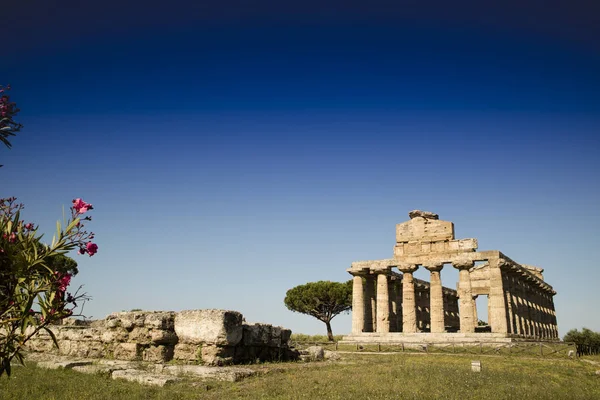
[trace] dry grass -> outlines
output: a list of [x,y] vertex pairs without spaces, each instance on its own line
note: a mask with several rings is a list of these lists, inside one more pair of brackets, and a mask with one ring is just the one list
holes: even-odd
[[[341,361],[305,364],[297,363],[276,363],[253,366],[264,373],[237,383],[212,382],[196,385],[186,382],[163,388],[150,388],[97,376],[90,376],[70,371],[42,370],[34,367],[14,368],[12,379],[0,378],[0,399],[109,399],[113,400],[126,399],[393,399],[600,399],[600,377],[594,373],[600,366],[575,359],[543,359],[512,357],[404,353],[387,355],[357,354],[344,354]],[[481,373],[472,373],[470,365],[472,359],[480,359],[484,368]]]

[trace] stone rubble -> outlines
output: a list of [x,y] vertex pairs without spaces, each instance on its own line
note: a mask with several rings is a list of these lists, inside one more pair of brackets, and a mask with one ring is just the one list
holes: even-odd
[[242,314],[235,311],[211,309],[207,310],[191,310],[179,312],[147,311],[118,312],[109,315],[103,320],[87,322],[71,319],[66,319],[63,324],[50,327],[59,342],[59,349],[55,348],[49,333],[41,332],[28,343],[28,351],[55,354],[79,358],[107,359],[127,361],[141,361],[162,363],[176,360],[184,363],[217,366],[264,361],[282,361],[298,359],[299,353],[289,347],[290,329],[259,323],[250,324],[245,322]]

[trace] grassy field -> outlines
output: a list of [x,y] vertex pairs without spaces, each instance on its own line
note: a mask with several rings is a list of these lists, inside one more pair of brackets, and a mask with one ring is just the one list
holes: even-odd
[[[32,365],[25,367],[14,367],[12,379],[0,378],[0,399],[108,399],[112,400],[127,399],[397,399],[600,399],[600,377],[594,373],[600,366],[578,359],[541,359],[518,357],[480,356],[406,353],[402,354],[354,354],[342,354],[342,359],[335,362],[297,363],[274,363],[251,366],[263,373],[237,383],[221,382],[184,382],[161,388],[144,387],[137,384],[77,373],[69,370],[41,370]],[[481,359],[483,370],[480,374],[472,372],[470,365],[473,359]]]
[[[299,333],[301,334],[292,334],[290,339],[292,342],[303,343],[321,343],[328,342],[328,338],[327,335],[309,335]],[[342,340],[343,335],[334,335],[335,342]]]

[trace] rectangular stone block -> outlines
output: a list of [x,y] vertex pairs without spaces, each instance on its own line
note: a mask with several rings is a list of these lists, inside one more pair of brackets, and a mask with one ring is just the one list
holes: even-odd
[[178,338],[174,331],[160,330],[150,330],[150,339],[153,344],[170,344],[172,345],[178,343]]
[[142,348],[139,344],[135,343],[120,343],[115,346],[113,354],[114,358],[118,360],[127,360],[129,361],[138,360],[141,358]]
[[235,347],[228,346],[224,347],[212,345],[206,345],[201,347],[201,353],[202,361],[205,365],[222,366],[232,364],[234,360],[235,351]]
[[191,310],[179,312],[175,317],[175,331],[179,339],[179,343],[200,344],[206,343],[224,346],[235,346],[242,340],[243,330],[243,317],[241,313],[234,311],[210,309],[206,310]]
[[107,329],[102,332],[100,336],[100,340],[105,343],[122,342],[128,341],[129,333],[125,328],[117,327],[113,329]]
[[145,320],[145,327],[154,329],[165,330],[174,330],[174,324],[175,312],[153,312],[147,314]]
[[396,240],[398,243],[415,241],[419,242],[424,241],[430,242],[454,239],[454,226],[452,222],[446,221],[427,219],[421,217],[417,217],[406,222],[396,225]]
[[244,346],[267,346],[271,339],[272,333],[272,326],[267,324],[261,324],[257,323],[257,324],[248,325],[244,325],[243,338],[243,342]]
[[134,327],[129,334],[128,341],[143,344],[150,344],[151,342],[151,335],[149,329],[142,327]]
[[165,362],[169,361],[173,359],[174,351],[174,346],[169,346],[160,345],[158,346],[151,346],[143,350],[142,358],[144,361],[155,362]]
[[174,346],[174,354],[173,358],[177,360],[188,361],[197,361],[201,360],[200,350],[202,346],[200,345],[188,344],[184,344],[180,343]]

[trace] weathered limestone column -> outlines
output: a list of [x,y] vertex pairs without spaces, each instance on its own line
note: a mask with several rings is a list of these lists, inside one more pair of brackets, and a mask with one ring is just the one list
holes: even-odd
[[541,336],[544,340],[548,338],[547,319],[547,315],[546,310],[543,299],[542,286],[539,282],[536,286],[535,299],[540,315]]
[[417,268],[417,266],[412,264],[402,264],[397,267],[403,274],[402,283],[403,281],[402,291],[403,295],[402,299],[403,333],[413,333],[417,332],[416,310],[415,291],[413,273]]
[[388,333],[390,330],[390,302],[388,278],[387,272],[379,272],[377,275],[377,291],[376,295],[377,301],[377,333]]
[[521,309],[519,301],[519,290],[518,281],[514,275],[510,279],[511,284],[510,285],[510,294],[513,306],[514,331],[514,334],[521,336],[523,335],[523,329],[521,317]]
[[553,297],[556,293],[557,292],[553,292],[549,294],[549,303],[552,315],[552,319],[553,327],[554,338],[557,339],[559,338],[557,321]]
[[489,318],[491,327],[493,333],[501,333],[508,334],[507,310],[506,309],[505,294],[502,277],[503,273],[502,269],[506,264],[504,260],[494,259],[489,259],[490,286],[489,302],[490,310]]
[[522,312],[521,317],[524,328],[524,332],[523,333],[525,337],[533,337],[533,329],[530,318],[529,310],[529,306],[527,300],[527,288],[526,283],[523,279],[523,277],[519,277],[519,288],[521,308]]
[[440,333],[445,332],[444,315],[444,305],[443,292],[440,273],[443,267],[443,263],[432,263],[431,265],[422,265],[430,271],[430,333]]
[[397,297],[395,293],[395,277],[390,277],[388,280],[388,291],[390,303],[389,308],[390,308],[389,331],[392,332],[397,332],[397,316],[398,310]]
[[475,325],[474,316],[474,308],[472,290],[469,269],[474,266],[474,262],[467,259],[462,260],[457,260],[453,262],[453,266],[459,270],[459,306],[460,328],[460,333],[473,333]]
[[539,296],[538,294],[540,300],[540,304],[542,308],[543,321],[544,331],[544,337],[549,340],[552,336],[551,327],[550,312],[548,306],[547,295],[543,286],[541,286]]
[[531,289],[527,280],[526,279],[524,283],[525,293],[525,297],[524,295],[525,301],[526,311],[528,319],[528,323],[530,328],[530,337],[535,338],[537,335],[535,320],[535,314],[532,308],[531,297]]
[[402,332],[403,330],[403,307],[402,303],[403,299],[402,283],[397,281],[396,286],[396,295],[397,313],[396,318],[397,326],[396,331],[398,332]]
[[507,272],[503,272],[503,283],[505,291],[505,296],[506,305],[505,305],[508,315],[508,333],[515,334],[516,332],[516,323],[514,317],[514,305],[513,305],[511,292],[512,290],[512,286],[510,283],[510,277]]
[[538,311],[535,306],[534,299],[534,291],[531,282],[531,278],[529,275],[527,278],[528,282],[527,287],[528,285],[528,295],[527,297],[529,308],[533,329],[533,333],[535,338],[540,338],[540,333],[539,318]]
[[540,295],[544,318],[544,324],[546,336],[548,339],[552,338],[552,331],[551,324],[552,326],[550,310],[548,303],[547,295],[545,287],[541,287]]
[[365,305],[364,290],[363,277],[357,274],[353,276],[352,308],[352,334],[358,334],[362,333],[365,329]]
[[374,332],[376,325],[374,301],[375,294],[374,285],[375,287],[374,279],[373,275],[365,275],[364,296],[364,332]]

